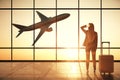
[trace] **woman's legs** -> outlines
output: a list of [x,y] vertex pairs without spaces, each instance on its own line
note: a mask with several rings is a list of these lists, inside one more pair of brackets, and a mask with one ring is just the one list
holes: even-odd
[[86,50],[86,68],[88,72],[89,67],[89,63],[90,57],[90,51],[88,50]]
[[92,55],[93,65],[94,71],[95,73],[96,67],[96,50],[94,51],[92,51]]
[[86,47],[86,66],[87,72],[89,68],[90,56],[90,50],[92,53],[92,57],[93,63],[94,73],[96,69],[96,48],[92,48]]

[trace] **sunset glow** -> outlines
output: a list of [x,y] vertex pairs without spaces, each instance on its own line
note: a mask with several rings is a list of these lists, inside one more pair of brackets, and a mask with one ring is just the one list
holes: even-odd
[[[1,36],[0,45],[0,60],[10,60],[11,58],[11,53],[12,51],[13,56],[13,60],[33,60],[33,53],[35,53],[35,60],[56,60],[56,56],[58,60],[79,60],[85,60],[85,52],[84,48],[83,43],[85,36],[85,35],[81,30],[79,27],[83,25],[86,25],[91,22],[94,23],[95,27],[95,31],[98,32],[98,47],[100,47],[100,40],[101,32],[100,34],[101,24],[101,13],[99,7],[100,9],[100,0],[80,0],[79,7],[80,8],[86,8],[84,9],[79,9],[79,12],[78,9],[78,0],[57,0],[57,8],[61,8],[56,10],[56,0],[35,0],[35,8],[39,8],[34,11],[33,10],[33,0],[13,0],[12,4],[13,8],[17,8],[12,10],[10,9],[5,9],[7,8],[11,8],[11,4],[10,0],[1,0],[0,3],[0,38]],[[102,10],[102,40],[105,41],[110,41],[111,43],[111,47],[119,47],[120,45],[120,37],[118,37],[118,36],[120,32],[120,23],[119,25],[120,17],[120,9],[118,10],[109,10],[105,9],[107,10]],[[35,49],[34,50],[32,44],[34,40],[34,36],[35,38],[39,35],[40,29],[35,30],[35,34],[34,35],[34,31],[23,32],[17,39],[16,36],[17,35],[19,30],[11,24],[14,23],[22,25],[28,26],[41,21],[41,20],[37,14],[36,11],[38,11],[48,17],[53,17],[57,15],[65,13],[69,13],[70,15],[71,16],[59,22],[58,22],[51,25],[49,26],[53,28],[53,32],[45,32],[41,37],[36,43],[35,45]],[[118,0],[103,0],[103,8],[120,8],[120,1]],[[111,52],[115,57],[116,60],[120,59],[119,54],[115,53],[119,53],[120,49],[112,49]],[[98,49],[97,52],[97,60],[100,53],[100,49]],[[16,49],[13,49],[11,52],[11,46]],[[79,50],[78,51],[78,47],[83,48]],[[97,8],[95,9],[88,9],[90,8]],[[107,53],[106,50],[103,52]],[[25,49],[20,49],[22,48],[27,48]],[[65,9],[68,8],[70,9]]]

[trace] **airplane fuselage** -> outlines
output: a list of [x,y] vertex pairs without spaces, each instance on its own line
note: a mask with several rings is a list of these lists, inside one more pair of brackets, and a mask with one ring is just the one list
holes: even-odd
[[[48,19],[48,20],[41,22],[36,23],[32,25],[31,25],[24,29],[24,31],[29,31],[37,29],[41,29],[39,28],[43,29],[47,29],[50,25],[54,23],[62,20],[70,16],[70,14],[64,13],[66,14],[62,14]],[[46,26],[47,25],[49,26]]]
[[[46,23],[39,22],[38,23],[31,25],[24,29],[24,31],[29,31],[37,29],[41,29],[40,28],[42,29],[42,26],[44,28],[48,28],[50,26],[46,27],[45,24]],[[51,24],[52,24],[52,23],[51,22]]]
[[42,21],[28,26],[26,26],[17,24],[13,24],[15,27],[19,29],[19,32],[17,36],[16,37],[20,36],[19,35],[25,31],[29,31],[37,29],[41,29],[38,35],[34,41],[32,45],[34,46],[34,45],[37,41],[43,34],[43,33],[47,31],[47,32],[51,32],[53,29],[51,27],[49,28],[50,25],[57,22],[62,20],[70,16],[70,14],[66,13],[58,15],[59,16],[51,17],[49,18],[44,15],[41,13],[37,11],[36,11],[39,16],[41,20]]

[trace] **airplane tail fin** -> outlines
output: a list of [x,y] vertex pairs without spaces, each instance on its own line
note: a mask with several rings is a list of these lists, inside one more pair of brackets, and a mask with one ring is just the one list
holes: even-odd
[[26,27],[26,26],[21,25],[17,24],[11,24],[13,25],[20,30],[19,31],[19,32],[17,36],[16,35],[16,39],[22,32],[23,34],[23,32]]
[[23,31],[19,31],[18,36],[17,34],[16,39],[22,32],[23,34]]

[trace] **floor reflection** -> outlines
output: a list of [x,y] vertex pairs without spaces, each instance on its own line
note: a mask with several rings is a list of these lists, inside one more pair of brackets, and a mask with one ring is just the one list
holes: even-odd
[[98,62],[97,65],[97,69],[95,74],[92,68],[92,64],[90,64],[89,72],[87,75],[86,71],[86,67],[84,62],[79,62],[81,63],[75,62],[4,62],[6,63],[0,62],[0,80],[120,80],[120,71],[119,66],[120,68],[120,63],[115,63],[115,70],[114,70],[115,72],[110,75],[106,74],[107,75],[102,75],[99,73],[98,66]]

